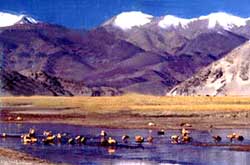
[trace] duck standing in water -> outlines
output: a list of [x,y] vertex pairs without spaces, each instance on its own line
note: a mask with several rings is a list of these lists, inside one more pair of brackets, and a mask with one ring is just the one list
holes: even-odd
[[23,137],[23,140],[24,144],[32,143],[36,143],[38,140],[38,139],[34,137],[30,137],[29,134],[25,134]]
[[166,132],[162,129],[158,131],[157,134],[160,135],[164,135],[165,133]]
[[47,138],[42,139],[43,143],[46,144],[54,144],[55,136],[56,135],[52,135],[50,136],[45,137]]
[[52,132],[47,130],[46,130],[42,133],[44,134],[42,135],[47,137],[52,135]]
[[140,144],[144,142],[144,138],[142,136],[138,135],[136,136],[135,137],[135,142]]
[[38,140],[35,135],[35,130],[36,129],[32,128],[28,131],[30,132],[21,136],[22,139],[25,144],[32,143],[36,143]]
[[69,138],[68,140],[68,144],[74,145],[75,143],[75,139],[73,138]]
[[43,139],[42,140],[44,144],[54,144],[54,141],[56,137],[57,136],[53,135],[51,131],[44,131],[43,135],[46,137]]
[[182,128],[181,133],[181,140],[183,143],[187,143],[192,142],[193,138],[192,140],[192,137],[189,136],[190,132],[191,131],[189,131],[184,128]]
[[244,139],[245,138],[241,135],[237,135],[236,138],[238,141],[242,142]]
[[177,135],[173,135],[169,138],[171,139],[171,143],[174,144],[178,144],[179,142],[179,136]]
[[75,137],[75,141],[79,144],[86,144],[87,139],[83,136],[78,135],[78,136]]
[[227,139],[228,137],[231,142],[235,139],[241,142],[244,140],[244,137],[241,135],[235,133],[227,135]]
[[7,136],[7,134],[6,133],[2,133],[1,137],[4,138],[8,137]]
[[188,143],[192,142],[192,137],[188,136],[190,135],[184,135],[186,136],[182,136],[182,142],[184,143]]
[[58,143],[62,143],[62,134],[60,133],[59,132],[56,136],[56,138]]
[[[67,143],[68,139],[70,138],[68,134],[66,133],[57,133],[55,136],[56,141],[58,144]],[[51,134],[48,135],[51,136]]]
[[31,128],[29,131],[29,136],[31,137],[35,137],[35,132],[36,132],[34,128]]
[[106,137],[107,135],[107,134],[103,129],[100,134],[101,137],[100,142],[101,146],[107,146],[108,145],[108,141]]
[[111,137],[109,137],[108,140],[108,144],[111,145],[116,145],[117,143],[117,141]]
[[101,137],[100,142],[101,146],[107,146],[108,144],[108,139],[107,141],[106,137]]
[[151,135],[147,137],[147,142],[152,143],[153,143],[153,139],[154,139]]
[[182,136],[186,136],[190,134],[190,132],[184,128],[182,128],[181,133]]
[[100,134],[100,136],[105,137],[107,136],[107,134],[103,129]]
[[124,143],[128,143],[128,141],[130,137],[128,135],[124,135],[122,136],[122,140]]
[[216,135],[214,136],[212,136],[212,137],[216,143],[221,142],[222,138],[220,136]]
[[231,142],[235,139],[236,139],[237,134],[235,133],[227,135],[227,137]]

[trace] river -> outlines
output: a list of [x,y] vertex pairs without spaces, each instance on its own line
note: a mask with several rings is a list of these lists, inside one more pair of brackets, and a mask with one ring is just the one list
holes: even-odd
[[[214,143],[211,137],[213,134],[217,134],[223,137],[221,144],[230,144],[229,140],[225,138],[228,133],[236,132],[242,134],[246,139],[242,142],[233,142],[236,143],[250,145],[250,129],[216,129],[211,132],[207,131],[192,131],[192,136],[194,140],[191,144],[180,144],[176,145],[170,143],[170,136],[174,134],[178,134],[180,130],[167,130],[165,135],[159,136],[156,131],[152,131],[151,135],[155,138],[153,143],[144,143],[140,146],[133,142],[132,136],[141,135],[146,137],[150,134],[148,129],[105,129],[106,132],[117,140],[121,146],[115,147],[103,147],[96,145],[73,145],[65,144],[45,145],[41,143],[24,145],[19,138],[5,138],[0,139],[0,146],[20,151],[31,154],[31,155],[57,163],[65,163],[79,165],[89,164],[94,165],[104,164],[121,165],[133,164],[137,165],[166,164],[184,164],[221,165],[239,164],[242,165],[250,163],[250,152],[234,151],[229,149],[229,146],[220,146],[206,147],[193,145],[200,142],[209,144]],[[84,135],[90,138],[94,141],[98,140],[98,135],[103,128],[88,127],[59,124],[26,124],[0,123],[0,132],[10,134],[22,134],[28,132],[29,128],[35,128],[41,135],[43,130],[50,130],[55,133],[62,132],[66,132],[73,136],[80,135]],[[132,141],[125,145],[122,144],[121,137],[124,133],[130,136]]]

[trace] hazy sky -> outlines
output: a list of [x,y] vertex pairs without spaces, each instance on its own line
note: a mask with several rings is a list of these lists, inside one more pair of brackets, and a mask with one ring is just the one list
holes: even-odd
[[118,14],[124,11],[129,11],[133,10],[140,11],[157,16],[161,16],[163,15],[170,14],[188,18],[192,17],[196,17],[202,15],[206,15],[212,12],[224,11],[230,13],[240,16],[245,17],[250,17],[250,0],[1,0],[0,5],[0,11],[18,13],[25,13],[32,16],[37,19],[46,22],[60,24],[68,27],[75,28],[91,28],[97,26],[113,16]]

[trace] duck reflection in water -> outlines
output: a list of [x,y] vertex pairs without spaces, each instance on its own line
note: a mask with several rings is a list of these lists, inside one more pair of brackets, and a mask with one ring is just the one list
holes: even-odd
[[116,147],[114,146],[109,146],[108,149],[108,153],[111,155],[115,154],[116,150]]

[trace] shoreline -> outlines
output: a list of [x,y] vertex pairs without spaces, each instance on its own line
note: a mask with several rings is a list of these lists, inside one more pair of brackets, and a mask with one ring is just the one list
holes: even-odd
[[[37,114],[27,114],[24,112],[20,113],[16,113],[15,110],[7,111],[2,109],[1,116],[1,122],[14,123],[43,123],[77,125],[89,127],[96,127],[118,129],[149,129],[156,130],[163,129],[167,130],[176,129],[180,129],[182,128],[181,124],[186,123],[190,124],[189,129],[198,130],[224,129],[245,128],[250,128],[250,121],[247,121],[249,116],[242,118],[242,117],[249,113],[250,115],[250,111],[238,111],[237,114],[239,116],[235,116],[235,111],[229,112],[222,112],[208,115],[207,113],[201,115],[196,115],[196,113],[191,112],[187,113],[186,111],[184,116],[182,111],[177,114],[163,116],[155,116],[136,114],[129,114],[125,115],[120,113],[110,114],[92,114],[72,116],[72,114],[67,115],[67,114],[61,116],[59,115],[50,115],[41,113]],[[148,125],[150,122],[155,124],[155,126]],[[22,120],[16,120],[19,116]]]
[[30,165],[34,164],[45,165],[57,165],[54,163],[52,163],[46,160],[40,159],[32,156],[28,154],[13,150],[1,147],[0,148],[0,164],[7,165]]
[[207,131],[219,129],[250,129],[250,125],[248,124],[227,125],[226,124],[216,125],[212,127],[214,128],[202,127],[198,127],[193,125],[190,127],[181,126],[169,127],[160,127],[154,126],[156,127],[144,126],[140,127],[132,126],[120,126],[102,125],[95,125],[76,123],[72,123],[65,121],[59,121],[51,122],[45,121],[39,120],[41,121],[28,121],[14,122],[4,121],[0,121],[0,123],[19,124],[55,124],[72,125],[86,127],[94,128],[113,129],[147,129],[156,131],[162,129],[166,130],[164,131],[171,130],[180,130],[183,128],[185,128],[189,130],[203,131]]

